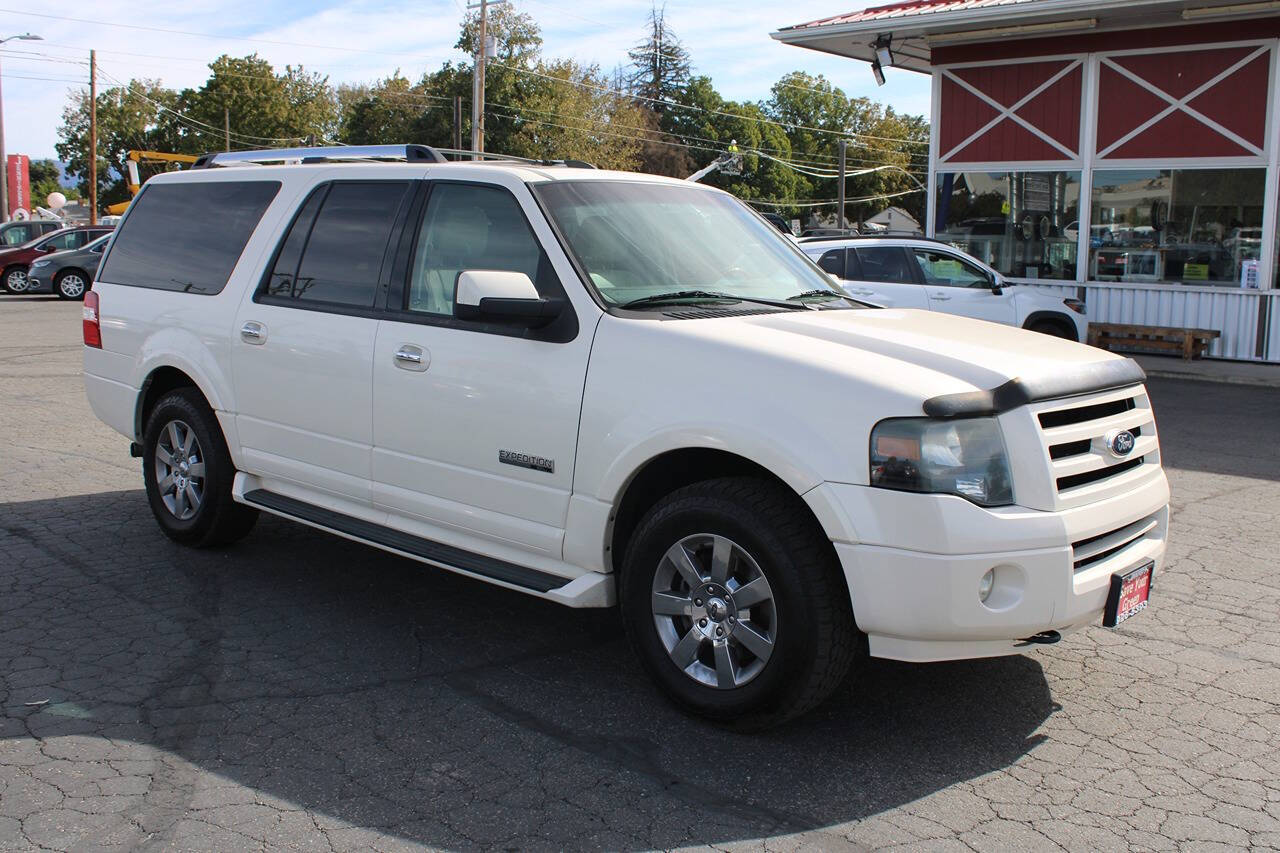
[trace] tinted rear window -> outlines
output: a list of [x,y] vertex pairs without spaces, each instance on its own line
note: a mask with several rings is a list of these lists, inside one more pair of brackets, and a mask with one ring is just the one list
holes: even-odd
[[122,224],[97,278],[110,283],[214,295],[224,288],[244,248],[270,202],[281,188],[278,181],[220,181],[147,186]]

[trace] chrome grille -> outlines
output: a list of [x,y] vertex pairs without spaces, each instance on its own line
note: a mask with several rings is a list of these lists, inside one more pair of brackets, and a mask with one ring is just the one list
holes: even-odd
[[[1159,462],[1159,450],[1154,421],[1148,397],[1142,387],[1132,387],[1073,401],[1059,401],[1038,410],[1036,416],[1059,506],[1073,505],[1103,498],[1109,495],[1113,486],[1122,486],[1140,475],[1140,469]],[[1115,455],[1107,446],[1108,437],[1121,430],[1128,430],[1135,438],[1133,450],[1124,456]]]

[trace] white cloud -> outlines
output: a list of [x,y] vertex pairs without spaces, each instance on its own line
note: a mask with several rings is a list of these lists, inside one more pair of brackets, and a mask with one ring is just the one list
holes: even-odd
[[[151,0],[99,0],[93,4],[31,7],[34,12],[205,34],[213,37],[149,31],[8,13],[1,36],[29,30],[44,36],[46,42],[12,42],[4,46],[3,63],[6,150],[38,157],[52,156],[61,113],[76,80],[87,82],[87,49],[97,48],[102,86],[134,77],[158,78],[171,87],[199,86],[207,76],[206,64],[222,52],[240,56],[255,51],[278,67],[297,63],[329,75],[333,83],[367,81],[390,74],[397,67],[412,79],[448,58],[462,59],[454,48],[464,0],[338,0],[324,4],[238,0],[187,0],[176,15],[171,4]],[[908,72],[890,72],[888,85],[877,89],[865,64],[781,45],[767,35],[780,27],[847,11],[867,3],[834,4],[804,0],[783,6],[711,1],[667,4],[667,20],[690,52],[697,72],[708,74],[726,97],[737,100],[763,100],[781,74],[798,69],[825,75],[851,95],[867,95],[908,113],[929,113],[929,78]],[[626,60],[626,50],[642,37],[649,0],[606,0],[576,6],[566,0],[529,0],[517,4],[542,26],[545,53],[599,64],[605,71]]]

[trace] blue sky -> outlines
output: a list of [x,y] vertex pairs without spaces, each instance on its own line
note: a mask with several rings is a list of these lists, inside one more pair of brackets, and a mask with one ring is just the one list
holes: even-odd
[[[333,83],[371,81],[399,69],[412,79],[460,53],[453,50],[465,0],[331,0],[311,3],[238,0],[187,0],[180,4],[150,0],[99,0],[92,4],[32,5],[0,10],[0,37],[28,31],[44,36],[45,42],[8,42],[1,53],[6,151],[36,157],[54,156],[57,129],[69,89],[88,83],[87,50],[97,49],[101,87],[133,77],[149,77],[175,88],[199,85],[207,75],[206,64],[222,52],[240,56],[255,51],[279,67],[296,63],[328,75]],[[923,75],[889,69],[887,86],[876,87],[866,64],[782,45],[768,37],[777,28],[862,8],[873,3],[802,0],[785,3],[668,2],[666,19],[691,53],[696,73],[708,74],[726,97],[737,100],[762,100],[778,77],[793,69],[822,74],[852,95],[866,95],[908,113],[929,114],[929,79]],[[607,70],[626,59],[626,51],[643,35],[649,0],[515,0],[516,7],[532,15],[543,29],[545,55],[596,63]],[[161,32],[130,27],[150,27],[184,32]]]

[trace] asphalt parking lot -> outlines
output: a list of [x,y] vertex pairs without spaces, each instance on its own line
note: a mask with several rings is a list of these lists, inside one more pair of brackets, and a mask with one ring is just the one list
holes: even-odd
[[794,724],[760,735],[732,735],[677,713],[650,687],[611,622],[423,567],[304,527],[264,517],[252,537],[226,551],[192,552],[169,543],[150,516],[128,444],[93,418],[80,386],[79,302],[0,296],[0,849],[407,849],[884,848],[1035,850],[1280,848],[1280,440],[1280,390],[1166,380],[1150,382],[1174,493],[1171,564],[1155,585],[1150,609],[1116,630],[1093,628],[1029,655],[931,666],[870,661],[832,702]]

